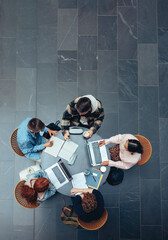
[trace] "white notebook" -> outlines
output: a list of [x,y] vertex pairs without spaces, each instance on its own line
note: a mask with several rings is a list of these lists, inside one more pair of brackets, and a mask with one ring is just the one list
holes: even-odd
[[49,154],[55,157],[59,156],[59,157],[64,159],[68,161],[68,163],[78,147],[78,144],[75,143],[71,141],[65,141],[60,139],[60,138],[52,136],[50,140],[54,141],[53,142],[53,146],[51,147],[47,147],[44,151]]

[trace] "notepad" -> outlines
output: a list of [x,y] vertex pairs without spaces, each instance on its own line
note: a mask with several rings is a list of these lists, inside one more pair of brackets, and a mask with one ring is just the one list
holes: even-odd
[[93,168],[90,169],[90,174],[87,176],[86,183],[88,186],[89,187],[94,189],[98,189],[100,185],[101,181],[103,177],[103,175],[100,170]]
[[51,147],[47,147],[44,151],[49,154],[55,157],[59,156],[59,157],[64,159],[71,163],[73,157],[73,160],[75,156],[74,155],[78,147],[78,144],[77,144],[72,141],[65,141],[57,137],[52,136],[50,140],[53,141],[53,146]]

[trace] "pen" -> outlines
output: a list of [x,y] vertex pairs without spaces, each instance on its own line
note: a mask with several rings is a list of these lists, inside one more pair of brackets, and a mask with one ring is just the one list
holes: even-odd
[[96,181],[96,180],[93,174],[90,175],[93,177],[94,181]]

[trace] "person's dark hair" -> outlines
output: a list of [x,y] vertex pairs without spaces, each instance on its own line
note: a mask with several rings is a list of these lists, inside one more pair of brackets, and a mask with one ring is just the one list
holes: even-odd
[[84,196],[81,202],[82,207],[84,211],[84,212],[89,213],[93,211],[97,208],[97,202],[96,198],[94,194],[90,193],[86,192],[88,193],[84,193]]
[[78,101],[76,105],[76,109],[81,113],[83,113],[89,111],[89,110],[91,107],[91,102],[89,98],[85,97],[81,97]]
[[35,182],[34,186],[34,190],[37,192],[42,192],[46,191],[49,187],[50,182],[49,181],[48,179],[44,177],[42,177],[38,178]]
[[143,149],[142,146],[138,140],[133,139],[129,139],[128,142],[128,151],[132,152],[136,152],[142,154],[143,153]]
[[21,196],[26,199],[29,203],[36,203],[37,199],[37,192],[32,188],[27,185],[23,185],[21,189]]
[[40,119],[36,118],[32,118],[28,123],[28,128],[34,132],[38,132],[44,129],[45,127],[45,125]]

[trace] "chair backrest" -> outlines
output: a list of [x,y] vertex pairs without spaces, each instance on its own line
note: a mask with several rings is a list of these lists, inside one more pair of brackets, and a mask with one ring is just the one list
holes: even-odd
[[25,180],[21,180],[23,181],[18,182],[15,188],[14,193],[16,201],[23,207],[25,208],[32,209],[37,207],[41,204],[39,203],[33,203],[35,204],[28,203],[26,199],[21,196],[21,189],[25,182]]
[[11,135],[10,139],[10,143],[12,148],[14,152],[20,156],[24,156],[24,155],[20,149],[18,145],[17,138],[17,134],[18,128],[16,128]]
[[85,222],[81,220],[78,218],[78,222],[80,226],[87,230],[96,230],[102,227],[106,222],[108,217],[108,213],[106,209],[104,207],[104,210],[102,216],[97,220],[90,222]]
[[143,148],[143,153],[141,155],[141,160],[135,165],[142,165],[146,163],[150,158],[152,153],[152,148],[151,144],[148,139],[147,139],[143,136],[139,135],[135,135],[136,139],[137,138],[141,144]]

